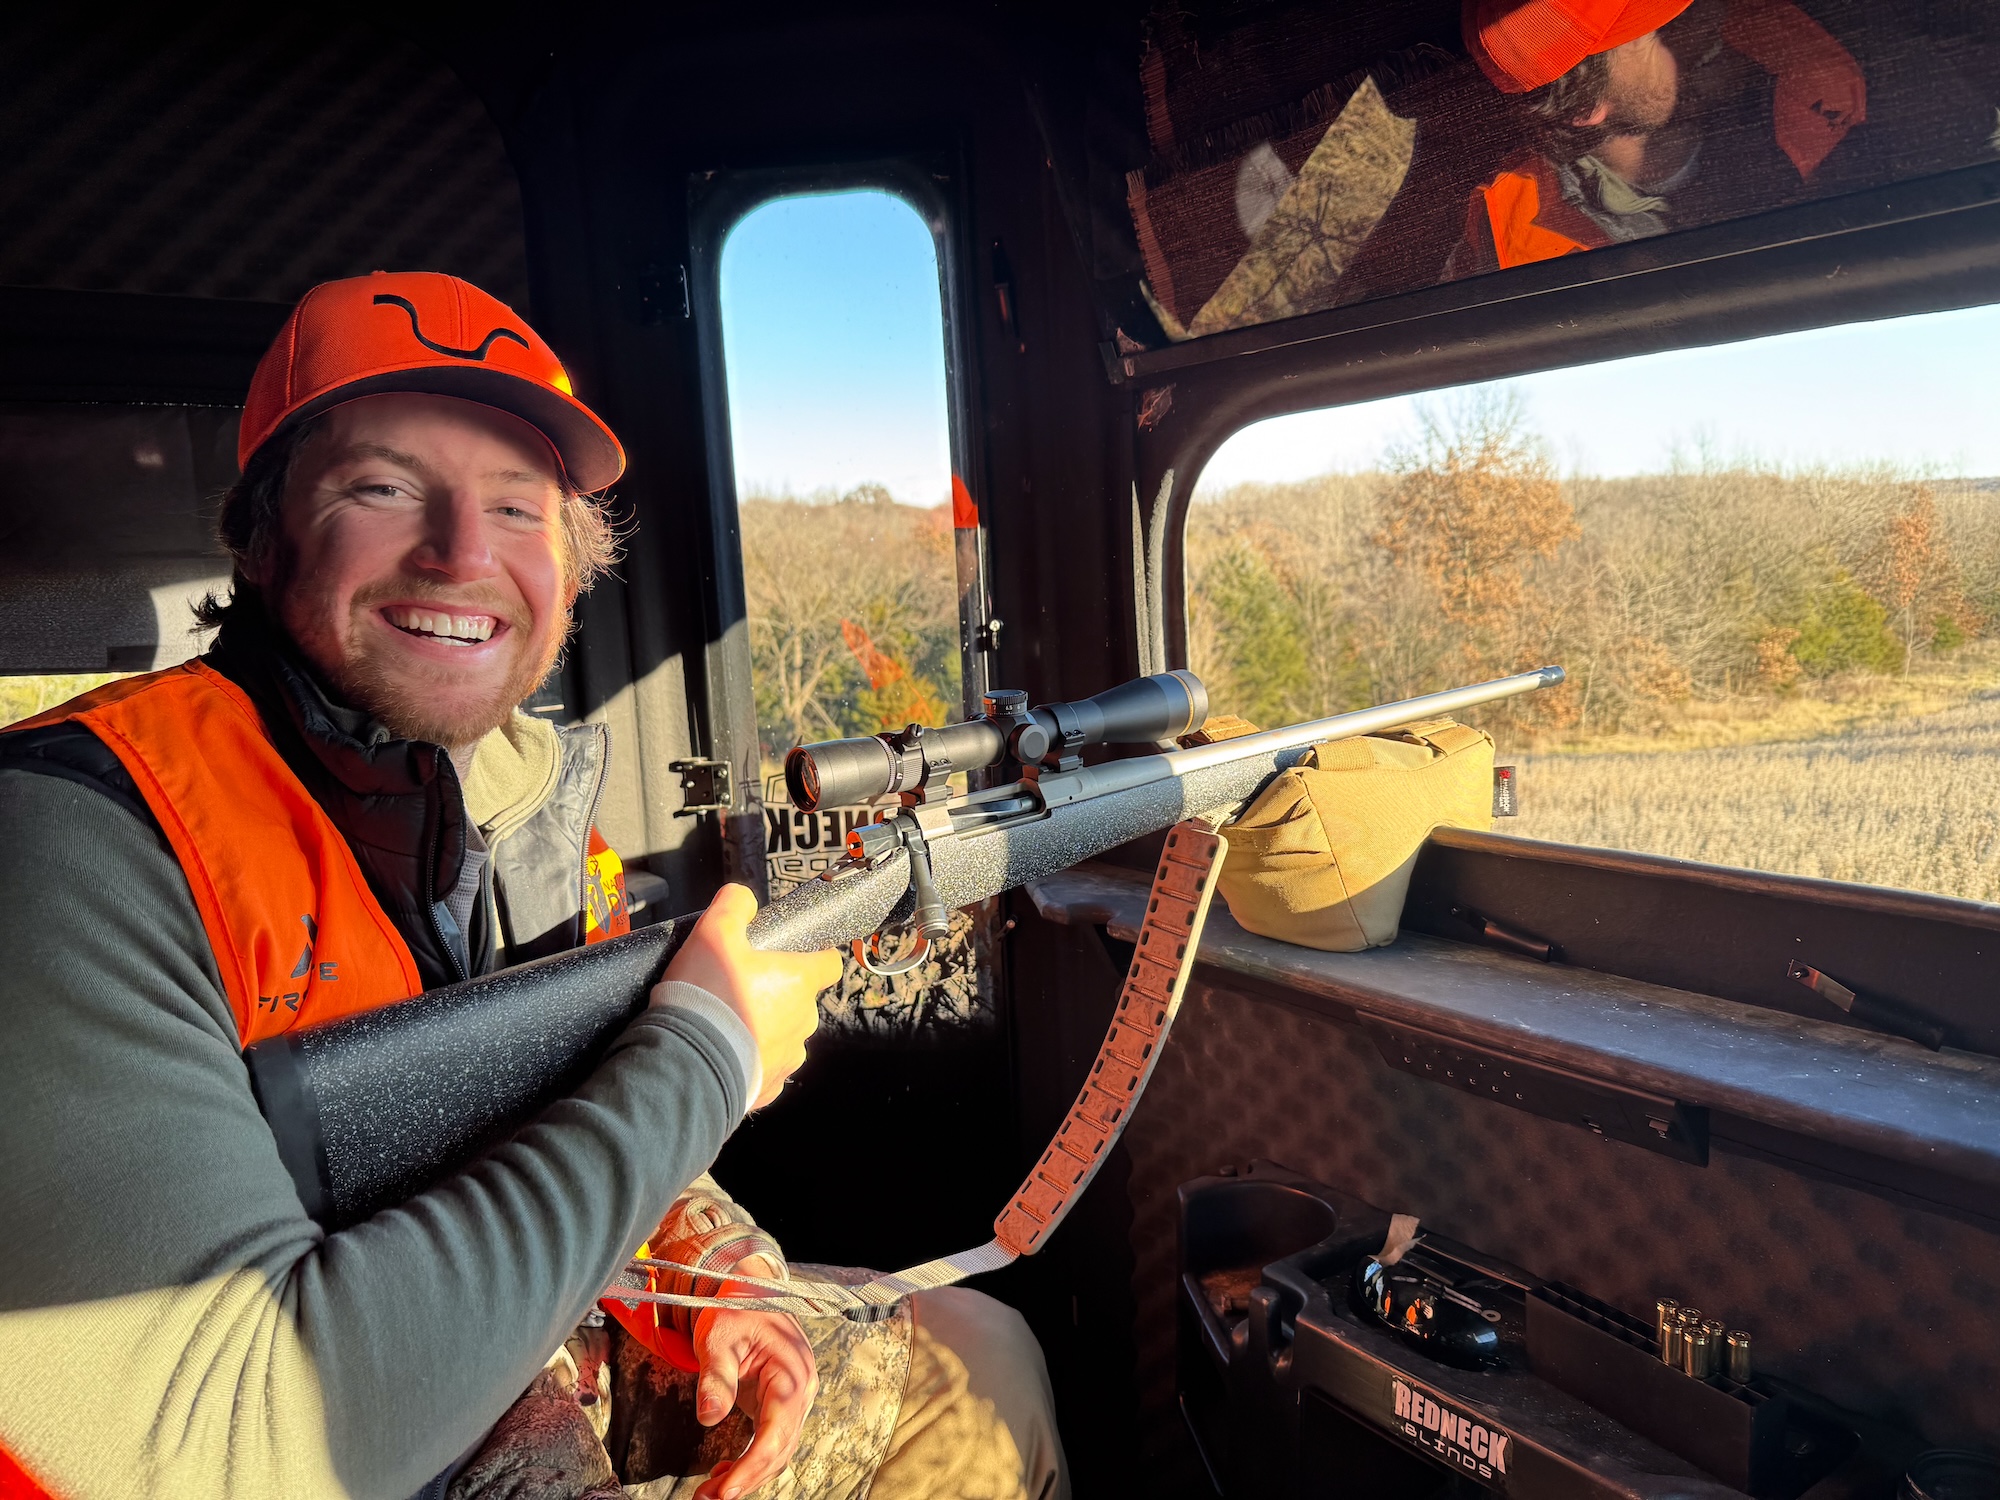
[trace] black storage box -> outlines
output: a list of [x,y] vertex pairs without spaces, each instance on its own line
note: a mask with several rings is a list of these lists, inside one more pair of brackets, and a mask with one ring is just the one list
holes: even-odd
[[[1854,1452],[1855,1436],[1767,1390],[1699,1382],[1658,1362],[1649,1328],[1614,1308],[1430,1233],[1421,1254],[1493,1289],[1491,1315],[1504,1336],[1496,1368],[1464,1369],[1441,1364],[1361,1308],[1350,1293],[1355,1266],[1382,1246],[1391,1215],[1275,1164],[1260,1161],[1239,1172],[1194,1180],[1181,1187],[1179,1399],[1218,1492],[1227,1496],[1313,1500],[1432,1500],[1496,1493],[1541,1500],[1794,1500]],[[1845,1491],[1837,1477],[1806,1500]]]

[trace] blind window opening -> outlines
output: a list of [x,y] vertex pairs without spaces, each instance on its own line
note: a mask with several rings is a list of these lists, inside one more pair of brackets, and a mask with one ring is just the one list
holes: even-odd
[[1189,659],[1216,707],[1268,727],[1557,662],[1568,683],[1472,714],[1516,773],[1519,816],[1494,824],[1503,833],[1983,900],[2000,900],[2000,440],[1988,416],[1995,391],[1985,354],[2000,331],[2000,308],[1979,308],[1656,355],[1260,422],[1231,437],[1206,469],[1185,522]]
[[[759,742],[768,885],[775,896],[817,876],[844,855],[846,832],[876,815],[870,806],[801,811],[791,805],[781,772],[793,744],[950,722],[962,716],[961,574],[946,398],[945,329],[937,252],[931,228],[907,201],[879,189],[779,197],[747,213],[725,240],[720,268],[723,341]],[[823,1029],[842,1036],[895,1042],[986,1029],[994,1020],[990,920],[963,910],[953,914],[951,935],[909,973],[884,978],[847,959],[842,983],[822,999]]]

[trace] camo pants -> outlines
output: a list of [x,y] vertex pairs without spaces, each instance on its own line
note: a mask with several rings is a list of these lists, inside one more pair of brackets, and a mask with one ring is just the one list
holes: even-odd
[[[821,1382],[790,1465],[747,1500],[947,1500],[1067,1500],[1067,1482],[1041,1351],[1017,1313],[974,1291],[950,1287],[910,1298],[881,1323],[859,1324],[840,1319],[804,1319]],[[578,1332],[509,1411],[449,1490],[450,1500],[689,1500],[716,1460],[740,1453],[750,1438],[750,1420],[739,1410],[712,1429],[694,1420],[694,1376],[663,1363],[614,1325]],[[867,1276],[835,1268],[798,1266],[795,1274],[812,1279],[853,1281]]]

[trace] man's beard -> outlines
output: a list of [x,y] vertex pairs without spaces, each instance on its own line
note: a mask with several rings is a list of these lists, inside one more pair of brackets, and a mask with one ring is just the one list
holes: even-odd
[[453,750],[473,745],[507,721],[518,706],[543,682],[560,658],[566,632],[557,629],[539,652],[521,651],[503,684],[480,702],[447,702],[429,694],[412,673],[388,668],[374,653],[366,653],[346,665],[333,684],[348,705],[371,714],[398,738],[430,742]]
[[[531,639],[533,624],[523,613],[474,589],[469,597],[463,592],[403,587],[363,590],[353,600],[353,617],[374,612],[374,604],[387,599],[430,600],[454,613],[486,613],[507,624],[509,636],[519,642],[510,673],[482,701],[454,701],[426,691],[425,670],[411,671],[407,659],[394,668],[374,652],[363,652],[347,663],[337,686],[351,705],[371,714],[399,738],[431,742],[452,749],[470,746],[504,723],[555,667],[567,637],[566,621],[551,630],[537,649]],[[448,663],[433,666],[440,687],[450,683]]]
[[[454,751],[472,745],[503,724],[555,667],[568,635],[568,617],[555,622],[539,646],[532,641],[534,623],[525,610],[480,587],[445,589],[427,581],[402,580],[361,589],[351,600],[347,624],[349,646],[333,662],[311,657],[342,703],[371,715],[398,738],[433,743]],[[444,613],[490,615],[507,626],[507,636],[517,643],[509,671],[489,693],[468,701],[449,663],[420,662],[408,656],[390,658],[395,646],[385,642],[379,649],[351,649],[373,639],[363,617],[375,615],[380,604],[392,600],[431,604]]]

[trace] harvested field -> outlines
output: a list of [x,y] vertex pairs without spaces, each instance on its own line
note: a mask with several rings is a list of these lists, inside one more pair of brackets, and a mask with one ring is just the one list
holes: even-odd
[[1723,864],[2000,902],[2000,689],[1985,688],[1951,708],[1855,726],[1843,734],[1795,741],[1639,752],[1507,756],[1520,764],[1522,816],[1498,825],[1499,831],[1569,843],[1632,849]]

